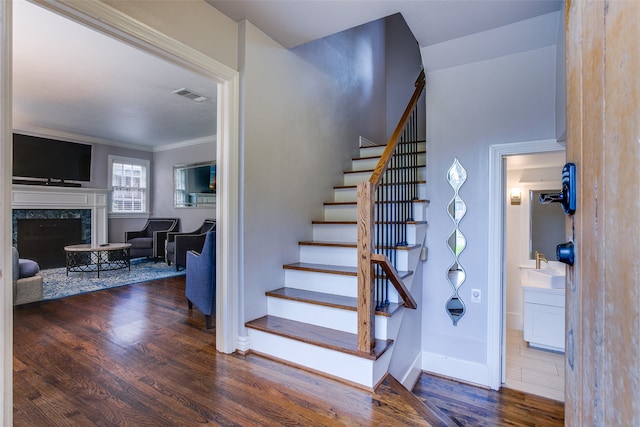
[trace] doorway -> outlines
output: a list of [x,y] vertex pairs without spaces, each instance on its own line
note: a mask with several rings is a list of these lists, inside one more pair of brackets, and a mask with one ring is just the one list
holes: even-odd
[[[217,202],[216,215],[220,224],[224,224],[218,231],[217,252],[218,278],[216,317],[216,347],[220,352],[230,353],[236,350],[237,342],[238,308],[238,251],[240,217],[238,205],[239,157],[238,130],[239,114],[239,75],[237,71],[187,46],[144,25],[125,14],[118,13],[109,6],[101,2],[76,2],[72,5],[60,6],[59,2],[37,1],[44,7],[89,27],[210,79],[218,84],[217,146],[218,178],[217,183],[220,190]],[[11,96],[11,2],[2,2],[0,9],[0,28],[5,29],[0,34],[0,90],[2,94],[0,110],[0,152],[9,154],[12,129],[11,118],[12,101]],[[10,275],[6,274],[2,277],[4,291],[0,300],[5,319],[0,338],[2,345],[2,389],[4,414],[3,422],[10,424],[12,385],[11,365],[12,353],[12,286],[8,283]],[[11,182],[11,156],[3,155],[0,197],[5,207],[10,206]],[[3,211],[0,240],[7,242],[11,227],[10,215]],[[4,270],[11,265],[10,251],[3,247],[2,254]]]
[[503,384],[506,373],[506,299],[505,280],[506,274],[505,251],[505,206],[507,198],[506,190],[506,157],[517,155],[564,151],[565,147],[553,139],[491,145],[489,149],[489,219],[488,252],[496,255],[489,258],[487,303],[488,307],[487,324],[488,329],[487,340],[487,353],[488,385],[495,390],[500,389]]
[[503,332],[505,348],[503,363],[503,383],[506,387],[560,401],[564,401],[564,353],[561,349],[540,348],[541,343],[535,342],[531,345],[525,340],[532,332],[533,316],[540,317],[539,322],[560,322],[553,329],[564,341],[564,317],[556,313],[565,308],[553,308],[548,320],[544,317],[546,306],[532,314],[531,308],[539,305],[528,305],[529,309],[525,309],[528,298],[543,299],[549,297],[564,303],[564,290],[537,288],[528,281],[527,273],[535,266],[534,255],[536,251],[542,253],[548,261],[541,264],[544,269],[552,265],[564,271],[564,266],[555,261],[555,247],[564,241],[565,217],[559,204],[541,205],[537,194],[559,192],[561,187],[560,174],[566,158],[565,150],[540,153],[504,156],[505,179],[503,191],[505,228],[504,251],[505,274],[503,279],[505,328]]

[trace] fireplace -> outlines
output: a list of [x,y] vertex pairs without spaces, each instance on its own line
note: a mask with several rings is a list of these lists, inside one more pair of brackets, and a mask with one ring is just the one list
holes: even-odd
[[65,267],[65,259],[64,246],[73,244],[84,243],[82,235],[82,219],[78,218],[56,219],[17,219],[17,231],[18,239],[17,246],[21,258],[27,258],[36,261],[42,269],[48,268]]
[[96,245],[107,243],[108,239],[108,214],[107,209],[108,191],[104,189],[55,187],[13,184],[12,189],[13,227],[13,245],[17,247],[17,219],[27,218],[32,219],[57,219],[82,218],[82,243],[90,243]]

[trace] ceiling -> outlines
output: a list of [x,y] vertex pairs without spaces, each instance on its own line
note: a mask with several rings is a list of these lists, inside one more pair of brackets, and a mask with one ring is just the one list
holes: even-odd
[[[14,1],[14,58],[13,115],[15,129],[33,134],[54,134],[72,139],[113,144],[152,150],[164,146],[209,138],[215,135],[216,117],[216,84],[211,81],[43,9],[24,0]],[[285,47],[289,48],[396,13],[402,14],[421,47],[429,46],[560,10],[561,0],[410,0],[347,0],[343,1],[327,0],[286,1],[274,0],[205,0],[237,22],[247,19]],[[208,99],[200,104],[176,95],[173,91],[184,87]]]
[[557,11],[561,8],[561,0],[365,0],[241,0],[204,0],[237,22],[247,19],[283,46],[289,48],[397,13],[401,13],[415,37],[420,47],[428,46],[521,21],[527,19]]
[[[14,131],[86,142],[97,142],[150,150],[163,145],[210,139],[215,134],[217,94],[216,83],[46,10],[26,1],[14,1],[13,32],[13,115]],[[182,87],[205,97],[206,101],[199,103],[172,93]]]

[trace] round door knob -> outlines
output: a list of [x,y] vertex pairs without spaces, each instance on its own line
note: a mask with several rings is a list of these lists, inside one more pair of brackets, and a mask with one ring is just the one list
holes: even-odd
[[571,241],[566,243],[560,244],[557,247],[556,254],[557,260],[563,263],[567,264],[571,266],[574,264],[574,260],[575,254],[574,245]]

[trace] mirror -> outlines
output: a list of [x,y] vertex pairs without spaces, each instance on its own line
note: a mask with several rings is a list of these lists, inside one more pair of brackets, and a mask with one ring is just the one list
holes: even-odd
[[216,166],[215,162],[200,163],[185,165],[178,165],[174,166],[174,207],[181,208],[214,207],[216,204]]
[[555,258],[557,244],[558,245],[565,242],[565,221],[566,217],[561,207],[557,203],[549,204],[543,204],[539,203],[539,195],[546,193],[558,193],[561,191],[556,189],[554,190],[530,190],[530,236],[529,247],[530,259],[534,259],[534,255],[535,251],[545,254],[548,259],[551,257]]
[[447,207],[447,212],[454,225],[454,227],[447,240],[447,245],[454,258],[454,262],[449,268],[447,272],[447,278],[454,292],[447,302],[445,307],[448,314],[452,320],[455,327],[458,321],[465,314],[465,305],[458,295],[458,291],[460,287],[466,279],[466,273],[458,259],[460,255],[466,247],[466,238],[459,229],[459,223],[466,213],[466,205],[460,197],[458,193],[461,187],[466,180],[467,176],[466,171],[456,158],[447,173],[447,179],[454,191],[454,195]]

